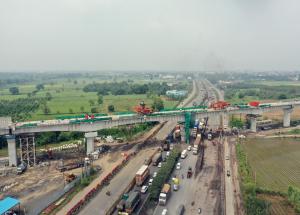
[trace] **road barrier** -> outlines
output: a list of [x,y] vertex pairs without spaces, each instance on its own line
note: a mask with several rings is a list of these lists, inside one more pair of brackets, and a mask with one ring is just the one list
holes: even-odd
[[86,194],[83,199],[82,199],[70,209],[67,213],[67,215],[73,215],[78,214],[81,209],[98,193],[99,193],[106,184],[122,169],[135,154],[136,153],[131,153],[124,158],[121,163],[114,167],[112,171],[105,176],[101,181],[100,183],[99,183]]
[[[116,210],[115,209],[119,202],[122,198],[124,194],[128,192],[135,186],[136,182],[135,175],[129,184],[124,190],[118,198],[113,204],[105,213],[105,215],[109,215],[114,214],[112,213]],[[158,152],[158,148],[157,150],[155,150],[153,154],[151,156],[150,155],[148,159],[152,160],[153,156]]]

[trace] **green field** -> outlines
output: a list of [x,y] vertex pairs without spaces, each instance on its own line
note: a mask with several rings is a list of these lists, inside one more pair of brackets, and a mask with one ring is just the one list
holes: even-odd
[[[121,96],[108,95],[103,97],[104,101],[102,105],[97,105],[97,94],[93,92],[85,92],[81,89],[87,84],[92,82],[85,79],[78,79],[76,84],[72,81],[64,80],[60,80],[54,84],[54,83],[49,84],[45,84],[45,89],[40,91],[36,93],[36,97],[44,97],[48,91],[53,96],[52,100],[48,101],[47,105],[50,109],[51,113],[45,116],[41,107],[36,113],[32,113],[32,117],[27,120],[37,120],[52,119],[59,115],[63,115],[85,113],[90,113],[92,107],[97,107],[101,113],[108,113],[107,107],[112,104],[115,108],[115,112],[129,111],[133,111],[133,106],[137,105],[141,101],[143,101],[150,106],[153,102],[153,98],[148,98],[146,94],[132,95],[119,95]],[[30,93],[35,90],[36,84],[28,84],[24,85],[19,85],[18,87],[20,91],[20,95],[11,95],[8,88],[4,88],[0,89],[0,96],[1,100],[13,100],[19,98],[26,98],[28,93]],[[164,102],[164,106],[167,108],[175,107],[178,103],[178,101],[170,100],[163,96],[161,96]],[[89,101],[94,100],[95,105],[91,106]],[[144,81],[140,81],[137,83],[146,82]],[[81,111],[81,107],[83,107],[83,111]]]
[[300,187],[300,139],[290,138],[251,138],[245,140],[245,144],[243,144],[243,148],[247,154],[247,158],[253,172],[256,173],[257,185],[260,187],[265,188],[276,191],[287,192],[288,186],[291,185],[298,187]]

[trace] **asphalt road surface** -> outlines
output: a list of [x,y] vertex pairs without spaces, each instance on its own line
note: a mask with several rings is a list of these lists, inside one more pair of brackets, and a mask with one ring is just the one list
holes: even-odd
[[[154,215],[161,215],[163,209],[167,208],[169,214],[176,214],[177,207],[182,203],[185,207],[185,215],[192,215],[197,214],[198,207],[202,209],[202,214],[218,214],[217,208],[218,198],[220,195],[220,190],[218,185],[220,182],[218,177],[217,168],[218,159],[217,150],[217,146],[214,146],[210,141],[206,141],[206,147],[204,157],[205,162],[202,171],[195,177],[194,173],[192,178],[188,179],[186,177],[188,167],[192,167],[193,173],[195,170],[195,166],[197,159],[199,155],[193,155],[191,150],[188,152],[188,156],[184,159],[178,159],[182,166],[182,170],[174,170],[173,175],[175,174],[179,176],[180,180],[180,187],[178,191],[172,191],[170,198],[168,200],[166,205],[164,206],[157,205],[155,210]],[[184,175],[184,179],[181,178],[182,173]]]
[[[224,148],[225,166],[225,172],[224,170],[225,178],[225,191],[226,199],[225,197],[226,207],[226,214],[229,215],[234,214],[234,188],[232,178],[232,171],[233,173],[231,166],[231,156],[229,146],[229,144],[227,140],[227,137],[225,137],[224,140]],[[229,171],[229,176],[227,175],[227,171]]]

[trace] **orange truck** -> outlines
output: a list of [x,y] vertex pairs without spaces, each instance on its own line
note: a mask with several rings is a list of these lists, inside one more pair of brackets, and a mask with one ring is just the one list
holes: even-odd
[[141,186],[148,177],[150,173],[148,165],[142,165],[140,169],[137,171],[135,179],[136,179],[136,185]]

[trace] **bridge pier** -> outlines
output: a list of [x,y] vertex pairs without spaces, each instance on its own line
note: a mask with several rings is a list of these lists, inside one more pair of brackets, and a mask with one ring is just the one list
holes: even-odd
[[257,130],[257,116],[255,115],[249,115],[248,118],[249,116],[250,124],[250,129],[252,132],[256,132]]
[[6,137],[8,145],[8,150],[9,162],[9,166],[17,166],[17,157],[16,142],[15,135],[6,135]]
[[289,108],[291,109],[283,109],[284,114],[283,117],[283,127],[290,127],[290,116],[293,110],[293,108]]
[[85,133],[86,143],[86,153],[87,155],[92,153],[93,151],[94,153],[94,145],[95,137],[97,137],[97,132],[87,132],[89,133]]

